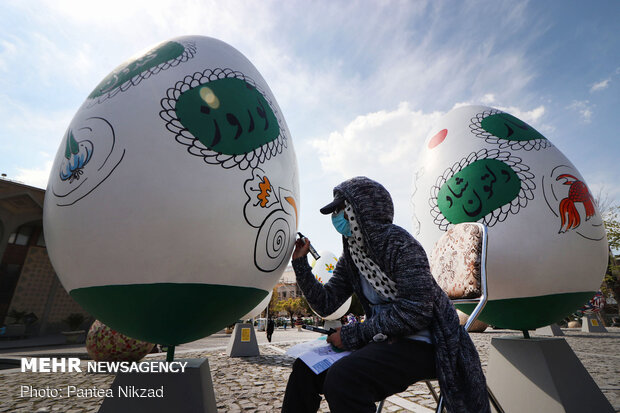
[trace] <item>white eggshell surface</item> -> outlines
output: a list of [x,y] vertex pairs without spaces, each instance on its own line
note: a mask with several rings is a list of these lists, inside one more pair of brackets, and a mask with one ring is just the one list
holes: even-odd
[[440,120],[425,143],[414,179],[414,234],[429,254],[436,240],[452,225],[461,222],[481,222],[488,226],[488,250],[487,263],[489,303],[480,319],[492,325],[518,329],[535,328],[556,322],[582,305],[598,290],[607,264],[607,241],[602,219],[583,177],[571,162],[552,143],[536,130],[514,116],[492,108],[480,106],[467,106],[452,110]]
[[262,313],[267,307],[273,295],[273,290],[269,292],[269,293],[260,303],[246,314],[239,319],[242,320],[247,320],[252,319],[256,317]]
[[[321,284],[325,284],[332,278],[334,270],[339,259],[332,253],[328,251],[319,251],[320,258],[315,263],[312,269],[312,272],[315,277]],[[352,298],[350,297],[333,313],[322,318],[329,320],[337,320],[345,315],[351,306]]]
[[[50,258],[65,288],[83,307],[109,326],[134,338],[165,344],[178,344],[208,335],[238,319],[263,299],[277,282],[288,262],[293,247],[299,209],[299,193],[297,164],[290,133],[274,96],[258,70],[240,52],[222,41],[202,36],[183,36],[160,44],[120,65],[95,88],[74,116],[61,143],[51,173],[45,198],[44,225]],[[147,316],[158,321],[146,323]]]

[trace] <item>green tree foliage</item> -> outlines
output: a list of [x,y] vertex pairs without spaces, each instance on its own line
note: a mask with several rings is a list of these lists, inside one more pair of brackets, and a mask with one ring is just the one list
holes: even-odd
[[289,316],[292,320],[296,315],[302,315],[304,311],[304,301],[306,306],[308,302],[305,302],[305,298],[301,297],[295,298],[289,298],[284,300],[280,300],[277,305],[276,308],[277,311],[285,311]]
[[605,296],[613,296],[616,301],[620,303],[620,279],[619,281],[620,268],[610,251],[608,265],[602,285],[601,290]]
[[[604,216],[604,223],[606,228],[608,244],[609,244],[609,258],[608,265],[603,282],[601,286],[601,290],[605,296],[613,296],[616,301],[620,303],[620,266],[614,256],[613,251],[617,251],[620,250],[620,206],[613,206]],[[620,305],[619,307],[619,314],[620,312]]]
[[272,296],[268,305],[268,311],[269,317],[276,316],[277,316],[277,312],[280,311],[277,309],[278,303],[278,295],[277,288],[273,288],[272,295]]
[[302,296],[298,298],[301,298],[301,312],[303,316],[307,316],[312,315],[313,311],[311,307],[304,296]]
[[616,251],[620,250],[620,206],[615,206],[610,208],[608,212],[604,216],[604,222],[606,229],[609,246],[612,251]]

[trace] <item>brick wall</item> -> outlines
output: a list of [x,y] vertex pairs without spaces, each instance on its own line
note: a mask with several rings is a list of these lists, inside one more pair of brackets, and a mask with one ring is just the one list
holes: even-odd
[[[50,261],[45,247],[30,246],[10,305],[9,311],[13,309],[19,311],[33,312],[39,319],[39,323],[46,321],[50,327],[47,332],[57,331],[63,328],[62,320],[72,313],[81,313],[89,319],[90,315],[84,311],[78,303],[73,300],[59,282]],[[47,320],[44,320],[48,300],[52,300],[47,316]]]

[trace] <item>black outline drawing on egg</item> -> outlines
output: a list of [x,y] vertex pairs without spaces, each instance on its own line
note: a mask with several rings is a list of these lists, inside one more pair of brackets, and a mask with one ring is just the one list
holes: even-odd
[[[166,128],[175,135],[175,139],[178,143],[187,146],[187,150],[191,155],[201,157],[207,164],[220,165],[226,169],[237,167],[242,170],[252,169],[283,152],[283,148],[287,148],[287,138],[283,120],[275,105],[269,100],[265,92],[260,89],[253,80],[242,73],[228,68],[216,68],[194,73],[177,82],[173,87],[168,89],[166,95],[161,101],[162,110],[159,115],[166,123]],[[279,134],[276,138],[245,153],[237,154],[225,154],[207,146],[191,133],[187,127],[179,120],[176,111],[176,104],[180,96],[185,92],[191,89],[206,85],[210,82],[228,78],[234,78],[242,80],[259,92],[268,104],[278,123]]]
[[257,168],[252,171],[252,177],[244,182],[244,190],[248,198],[243,211],[246,222],[253,227],[258,229],[254,251],[254,264],[261,272],[272,272],[281,266],[288,257],[289,250],[295,238],[298,218],[298,213],[296,201],[292,191],[279,187],[274,187],[265,173],[262,169]]
[[[91,92],[88,98],[90,101],[87,106],[89,108],[106,100],[114,97],[118,94],[127,90],[134,86],[136,86],[153,75],[155,75],[172,67],[174,67],[193,58],[197,50],[194,42],[188,42],[172,41],[183,46],[184,50],[180,55],[172,59],[163,62],[138,73],[119,85],[115,85],[112,89],[106,90],[101,95],[94,95],[95,91]],[[143,57],[148,55],[148,53],[156,49],[160,46],[169,42],[165,42],[148,51]],[[114,71],[105,78],[115,75]],[[127,65],[121,71],[127,71]],[[128,63],[134,63],[134,60]]]
[[482,149],[477,152],[472,152],[466,157],[455,163],[444,171],[442,175],[438,177],[435,183],[430,190],[429,204],[431,208],[430,212],[434,219],[434,223],[438,226],[440,230],[446,231],[451,224],[441,211],[438,204],[438,194],[442,186],[451,178],[459,172],[478,160],[493,159],[500,161],[508,165],[521,181],[521,185],[516,197],[509,202],[493,210],[477,221],[491,227],[499,222],[503,222],[509,214],[517,214],[521,208],[525,208],[529,200],[533,200],[536,187],[534,180],[535,176],[530,171],[530,167],[522,163],[522,159],[512,155],[507,151],[501,151],[498,149]]
[[83,163],[78,171],[74,171],[75,176],[71,179],[64,179],[62,169],[66,159],[66,150],[56,178],[53,174],[50,178],[52,194],[56,197],[58,206],[70,206],[87,196],[106,181],[123,160],[126,150],[117,145],[116,136],[113,126],[108,120],[100,117],[91,117],[77,124],[72,124],[66,138],[70,139],[71,133],[77,143],[88,142],[92,148],[87,162]]
[[412,192],[410,197],[410,201],[412,208],[412,214],[413,228],[416,236],[420,234],[422,222],[418,218],[416,212],[415,196],[418,191],[418,183],[423,176],[424,176],[425,170],[424,166],[420,166],[414,173],[412,186],[413,186]]
[[[586,239],[593,241],[602,241],[606,235],[604,224],[590,192],[585,182],[578,178],[580,174],[573,166],[562,164],[554,167],[549,174],[542,177],[542,192],[546,203],[558,222],[559,227],[558,234],[568,234],[573,232]],[[587,193],[587,202],[583,197],[577,197],[571,193],[571,189],[579,189]],[[571,213],[567,211],[566,205],[570,205]],[[575,205],[580,205],[578,210]],[[592,212],[587,210],[592,207]]]
[[[523,150],[527,151],[544,149],[553,146],[550,141],[543,137],[538,139],[524,140],[513,140],[500,138],[490,133],[482,127],[482,121],[487,117],[498,114],[506,114],[514,117],[514,116],[500,110],[492,109],[494,110],[485,111],[477,114],[471,118],[471,123],[469,127],[472,133],[479,138],[483,139],[488,143],[494,145],[499,145],[499,149]],[[542,136],[541,134],[529,125],[515,117],[516,119],[520,121],[528,127],[535,131],[538,135]]]

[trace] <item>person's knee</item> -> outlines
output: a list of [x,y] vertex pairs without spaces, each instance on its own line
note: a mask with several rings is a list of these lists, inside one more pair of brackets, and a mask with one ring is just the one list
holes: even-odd
[[325,396],[328,400],[341,397],[343,392],[346,394],[347,389],[349,388],[349,384],[352,383],[352,377],[346,373],[346,366],[342,363],[336,363],[330,367],[324,380],[323,391]]
[[292,366],[292,371],[295,372],[305,371],[307,369],[307,365],[299,358],[297,358],[294,362]]

